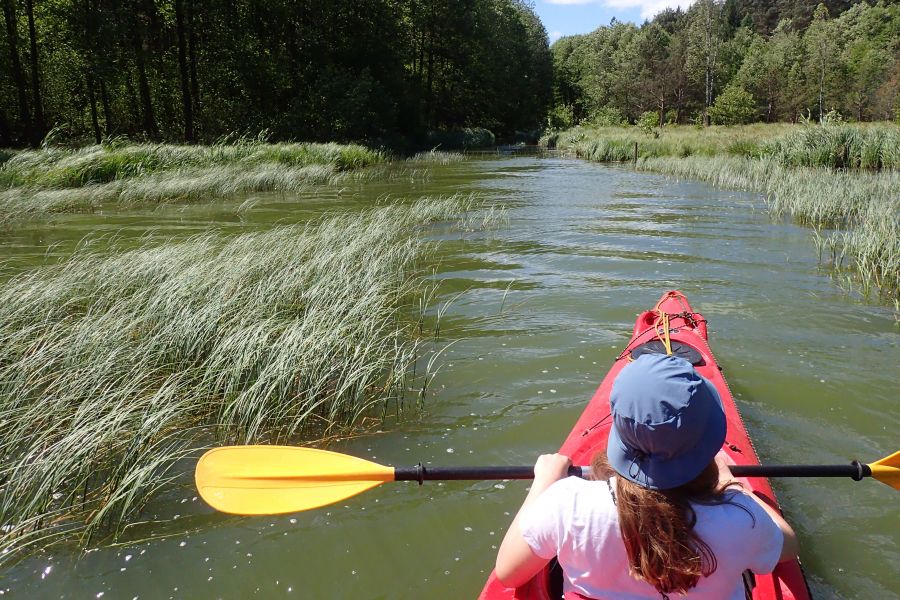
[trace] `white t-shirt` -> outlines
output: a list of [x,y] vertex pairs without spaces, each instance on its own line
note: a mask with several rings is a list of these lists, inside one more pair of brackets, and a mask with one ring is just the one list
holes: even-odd
[[[588,481],[574,476],[556,482],[537,498],[520,516],[520,528],[527,543],[538,556],[549,559],[556,556],[565,573],[564,588],[598,600],[658,600],[662,597],[652,586],[631,576],[625,547],[621,537],[616,508],[606,481]],[[745,600],[742,573],[748,569],[756,573],[769,573],[776,567],[782,550],[783,534],[763,508],[741,491],[728,492],[730,500],[737,505],[694,505],[697,521],[694,530],[716,555],[717,569],[708,577],[701,577],[696,587],[690,590],[686,597],[692,600]],[[668,594],[673,600],[683,596]]]

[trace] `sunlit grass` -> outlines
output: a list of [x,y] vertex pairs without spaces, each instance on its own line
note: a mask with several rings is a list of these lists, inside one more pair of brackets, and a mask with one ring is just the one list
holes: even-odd
[[453,152],[440,151],[433,149],[429,151],[416,153],[406,161],[412,163],[436,164],[445,165],[465,160],[465,156],[461,153]]
[[762,124],[700,128],[685,126],[668,126],[649,134],[636,127],[579,127],[546,135],[542,140],[543,145],[565,151],[584,159],[602,162],[623,162],[635,160],[635,144],[638,158],[735,155],[733,156],[772,157],[787,166],[804,166],[837,168],[888,169],[900,168],[900,127],[890,122],[820,127],[816,125]]
[[0,563],[70,535],[84,540],[121,527],[136,516],[153,491],[168,484],[176,461],[200,445],[214,441],[235,443],[287,441],[326,435],[359,422],[375,407],[403,401],[411,366],[420,354],[422,289],[418,271],[431,246],[420,232],[424,224],[453,217],[475,205],[473,197],[453,197],[371,210],[359,215],[329,217],[311,225],[283,227],[231,237],[209,232],[184,241],[150,245],[113,255],[83,250],[61,264],[26,273],[0,285],[0,539]]
[[237,165],[247,166],[264,164],[293,168],[314,165],[328,166],[338,171],[355,169],[383,162],[385,158],[382,153],[357,145],[298,143],[269,144],[258,140],[240,140],[235,143],[185,146],[166,144],[95,145],[78,149],[50,148],[20,152],[4,163],[0,171],[0,186],[45,189],[73,188],[144,176],[160,172]]
[[143,204],[209,201],[246,193],[271,191],[296,192],[313,185],[334,184],[349,178],[378,175],[362,168],[384,163],[385,154],[356,145],[283,143],[269,144],[256,140],[202,146],[182,146],[163,144],[99,145],[76,150],[53,148],[20,152],[0,166],[0,225],[58,213],[93,211],[118,206],[125,207]]
[[359,172],[337,172],[331,165],[315,165],[300,167],[287,167],[271,163],[263,163],[256,165],[236,165],[157,172],[150,175],[67,189],[45,189],[15,188],[0,192],[0,225],[25,219],[60,213],[96,211],[105,208],[181,202],[198,202],[215,200],[252,192],[278,191],[283,192],[298,192],[315,185],[334,184],[349,178],[359,177]]
[[889,169],[900,169],[900,127],[890,123],[878,123],[865,126],[853,125],[837,125],[824,127],[810,126],[793,129],[790,133],[765,144],[762,153],[771,157],[788,166],[806,166],[874,170]]
[[716,126],[700,129],[690,126],[668,126],[656,131],[656,135],[646,133],[636,127],[594,127],[584,126],[546,135],[541,140],[542,145],[574,154],[580,158],[602,162],[623,162],[633,160],[636,143],[638,158],[665,156],[682,157],[699,155],[704,156],[714,156],[722,154],[753,155],[760,152],[762,142],[790,131],[796,126],[785,124],[755,124],[736,127]]

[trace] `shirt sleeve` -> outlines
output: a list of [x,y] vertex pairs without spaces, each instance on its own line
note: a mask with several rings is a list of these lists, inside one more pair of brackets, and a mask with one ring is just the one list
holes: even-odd
[[519,527],[525,540],[536,555],[545,559],[550,559],[557,555],[562,538],[563,521],[561,513],[561,502],[569,493],[564,479],[554,483],[546,490],[529,506],[521,514],[519,520]]
[[760,574],[771,573],[778,563],[782,552],[784,541],[783,533],[769,514],[755,501],[751,498],[745,498],[745,504],[752,513],[755,521],[751,534],[753,542],[749,568],[755,573]]

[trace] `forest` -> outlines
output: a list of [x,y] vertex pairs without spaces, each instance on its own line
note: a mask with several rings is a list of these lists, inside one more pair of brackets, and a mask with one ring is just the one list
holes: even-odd
[[50,131],[67,143],[96,143],[112,137],[169,142],[210,142],[229,136],[267,132],[272,140],[358,141],[384,146],[425,140],[426,133],[473,127],[489,129],[502,139],[546,127],[561,129],[584,122],[603,126],[642,122],[725,124],[823,119],[828,114],[850,120],[893,120],[900,112],[900,6],[893,2],[701,0],[687,10],[667,9],[641,25],[614,21],[588,34],[565,37],[551,45],[531,2],[523,0],[308,0],[301,3],[205,0],[2,0],[4,27],[0,45],[0,147],[37,146]]
[[545,29],[530,6],[518,0],[279,0],[2,0],[4,25],[0,47],[0,147],[38,145],[54,127],[62,140],[89,143],[116,136],[174,142],[212,141],[231,134],[268,132],[273,139],[351,140],[381,142],[397,136],[414,139],[428,131],[477,126],[505,135],[541,124],[551,98],[552,64]]
[[699,0],[686,11],[667,9],[642,26],[615,21],[589,34],[562,38],[553,45],[555,103],[550,115],[550,124],[559,129],[586,121],[596,125],[617,125],[642,121],[652,124],[731,124],[802,120],[822,121],[826,117],[859,121],[900,119],[900,3],[828,1],[822,3],[748,0]]

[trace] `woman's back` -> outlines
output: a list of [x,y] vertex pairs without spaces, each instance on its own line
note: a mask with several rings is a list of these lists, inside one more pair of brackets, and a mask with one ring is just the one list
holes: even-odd
[[[545,558],[557,557],[565,573],[565,590],[601,600],[659,600],[662,596],[652,586],[630,575],[628,558],[621,534],[617,510],[609,487],[616,481],[588,481],[577,478],[566,478],[554,483],[521,514],[521,533],[535,554]],[[783,543],[782,532],[761,506],[741,491],[726,492],[727,503],[712,505],[693,504],[697,519],[694,531],[710,548],[716,558],[716,570],[707,577],[702,577],[686,597],[691,599],[742,600],[744,596],[742,573],[747,569],[759,573],[770,572],[778,562]]]
[[[535,465],[535,479],[522,506],[500,546],[495,571],[501,583],[513,588],[527,581],[557,555],[566,575],[566,588],[597,599],[655,599],[685,595],[692,599],[739,600],[744,597],[742,571],[770,572],[781,559],[796,557],[796,538],[792,529],[776,511],[753,497],[727,488],[734,482],[727,465],[716,459],[725,442],[727,422],[716,386],[700,376],[686,360],[666,355],[642,355],[619,371],[610,391],[611,426],[605,454],[598,453],[591,468],[601,479],[592,481],[565,478],[572,461],[562,454],[542,455]],[[617,475],[608,484],[606,473]]]

